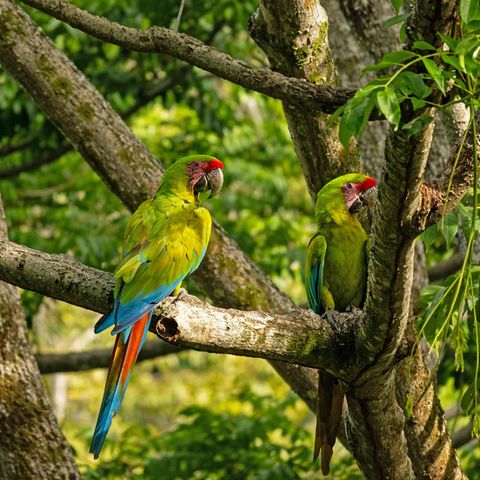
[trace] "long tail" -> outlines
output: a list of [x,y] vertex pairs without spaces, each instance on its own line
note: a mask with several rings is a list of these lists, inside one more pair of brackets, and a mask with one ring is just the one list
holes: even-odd
[[344,395],[342,387],[336,378],[324,370],[319,370],[319,377],[317,403],[317,418],[313,459],[317,459],[322,450],[321,461],[322,472],[324,476],[329,474],[329,465],[333,452],[333,448],[341,420]]
[[151,310],[136,321],[132,326],[117,335],[111,359],[102,402],[100,408],[94,433],[90,447],[90,453],[93,453],[95,459],[98,457],[113,419],[120,407],[129,381],[133,365],[135,364],[138,354],[144,342],[149,325],[152,312]]

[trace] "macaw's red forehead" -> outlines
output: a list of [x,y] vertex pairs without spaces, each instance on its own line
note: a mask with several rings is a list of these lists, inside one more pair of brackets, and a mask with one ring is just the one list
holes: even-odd
[[208,162],[205,163],[209,164],[205,167],[205,170],[210,171],[220,168],[221,169],[223,169],[224,165],[220,160],[214,158]]
[[358,184],[360,188],[361,191],[366,191],[370,189],[371,188],[375,187],[377,183],[375,179],[371,177],[366,177],[366,179],[362,182]]

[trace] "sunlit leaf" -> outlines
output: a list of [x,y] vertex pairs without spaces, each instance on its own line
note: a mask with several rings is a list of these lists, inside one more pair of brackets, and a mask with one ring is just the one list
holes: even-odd
[[445,94],[445,80],[442,72],[439,68],[434,61],[428,58],[423,58],[422,60],[428,72],[432,78],[438,86],[442,93]]
[[470,22],[476,17],[477,11],[479,7],[479,3],[478,0],[460,0],[460,15],[463,21],[468,24]]
[[400,120],[401,114],[399,102],[396,93],[391,87],[387,87],[382,90],[378,90],[376,98],[380,109],[390,123],[398,127]]

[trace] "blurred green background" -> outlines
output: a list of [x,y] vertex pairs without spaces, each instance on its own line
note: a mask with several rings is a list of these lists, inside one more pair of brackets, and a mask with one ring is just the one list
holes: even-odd
[[[265,361],[195,352],[184,352],[138,364],[120,413],[114,421],[100,460],[94,462],[87,452],[103,390],[106,370],[46,376],[45,380],[59,420],[86,479],[302,479],[319,478],[319,465],[311,462],[314,418]],[[314,231],[313,209],[296,159],[280,103],[234,86],[165,56],[134,53],[98,41],[33,10],[27,10],[61,49],[67,54],[120,113],[125,114],[129,125],[166,167],[185,154],[208,153],[225,162],[225,185],[221,196],[205,202],[218,221],[261,268],[300,306],[306,302],[302,279],[306,244]],[[0,70],[0,189],[4,201],[12,240],[46,252],[68,253],[89,266],[112,271],[119,258],[119,248],[129,213],[74,150],[44,165],[19,174],[11,171],[47,158],[66,142],[27,96],[6,73]],[[107,334],[95,336],[92,329],[98,315],[26,291],[22,295],[33,342],[39,352],[65,352],[112,346],[112,338]],[[257,1],[208,0],[187,5],[179,29],[251,63],[265,67],[266,60],[250,39],[245,26],[257,5]],[[130,26],[146,28],[151,25],[173,26],[180,2],[144,0],[82,0],[75,4]],[[460,375],[453,372],[453,357],[447,348],[439,368],[442,399],[446,408],[459,401],[463,385],[469,382],[468,372]],[[331,477],[346,479],[362,478],[348,451],[339,445],[335,450]],[[439,261],[453,251],[441,230],[430,232],[429,262]],[[471,478],[480,478],[477,443],[470,443],[462,449],[461,456]],[[28,145],[8,155],[11,145]],[[200,296],[194,284],[187,281],[187,289]],[[459,427],[469,420],[458,416],[454,421]],[[430,290],[424,298],[427,308],[432,299]],[[170,89],[162,89],[165,82],[173,79]]]

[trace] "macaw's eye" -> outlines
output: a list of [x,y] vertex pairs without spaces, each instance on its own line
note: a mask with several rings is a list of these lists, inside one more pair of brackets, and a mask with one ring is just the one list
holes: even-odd
[[353,188],[353,184],[350,182],[349,181],[346,185],[347,188],[349,189]]

